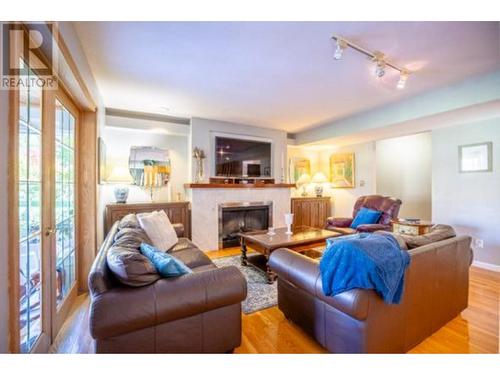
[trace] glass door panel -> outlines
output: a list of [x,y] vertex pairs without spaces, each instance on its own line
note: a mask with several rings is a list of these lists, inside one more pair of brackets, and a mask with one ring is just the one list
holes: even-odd
[[75,118],[61,102],[56,100],[55,115],[55,189],[56,255],[56,301],[58,309],[67,296],[75,283],[76,279],[75,250],[75,202],[74,198],[75,172]]
[[[19,193],[18,198],[19,226],[19,316],[20,338],[20,352],[25,353],[31,351],[42,331],[42,276],[42,251],[41,247],[42,207],[42,184],[41,175],[42,167],[41,126],[41,101],[42,93],[40,89],[34,88],[20,89],[19,97],[18,152]],[[37,77],[31,71],[29,76]]]

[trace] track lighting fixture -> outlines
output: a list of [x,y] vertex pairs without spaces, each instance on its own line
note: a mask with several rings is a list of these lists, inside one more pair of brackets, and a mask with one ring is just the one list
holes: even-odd
[[337,43],[336,49],[334,53],[334,57],[336,60],[340,60],[342,57],[344,51],[347,46],[347,42],[343,39],[339,37],[336,41]]
[[387,66],[397,71],[401,74],[397,86],[398,89],[403,89],[405,86],[411,72],[404,68],[399,67],[387,60],[382,52],[377,51],[371,52],[339,36],[335,35],[331,37],[336,41],[337,45],[334,54],[334,58],[337,60],[341,59],[346,48],[350,47],[351,48],[369,57],[370,60],[375,63],[374,73],[377,78],[381,78],[385,75]]
[[383,77],[385,75],[385,71],[386,63],[384,59],[384,54],[380,52],[374,52],[374,56],[372,60],[375,62],[375,67],[374,72],[376,77],[379,78]]
[[398,89],[403,89],[405,88],[406,82],[409,76],[409,74],[407,70],[402,70],[400,73],[400,77],[397,86]]

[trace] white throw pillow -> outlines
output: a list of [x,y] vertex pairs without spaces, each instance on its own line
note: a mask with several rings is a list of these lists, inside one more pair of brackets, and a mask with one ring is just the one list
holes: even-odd
[[148,215],[137,215],[138,220],[141,227],[146,233],[150,239],[154,247],[165,252],[169,250],[178,243],[178,238],[175,230],[168,217],[162,209],[161,211],[156,211]]

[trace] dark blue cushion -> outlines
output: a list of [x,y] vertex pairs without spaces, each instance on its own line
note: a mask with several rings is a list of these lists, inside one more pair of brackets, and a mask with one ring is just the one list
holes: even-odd
[[178,259],[167,253],[157,249],[149,244],[142,243],[140,247],[141,253],[151,260],[157,271],[162,277],[174,277],[181,276],[188,273],[192,273],[192,270],[186,266],[183,262]]
[[365,224],[373,224],[377,223],[380,218],[382,214],[382,212],[366,208],[367,207],[362,207],[358,212],[356,216],[351,224],[351,228],[355,229],[359,226]]

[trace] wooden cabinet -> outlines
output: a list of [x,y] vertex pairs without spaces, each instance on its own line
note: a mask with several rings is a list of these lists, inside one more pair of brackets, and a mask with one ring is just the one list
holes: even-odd
[[169,202],[167,203],[142,203],[120,204],[109,204],[106,206],[105,219],[105,234],[112,227],[115,222],[130,213],[134,213],[151,212],[157,210],[164,210],[172,223],[180,223],[184,225],[184,236],[191,239],[191,221],[190,202]]
[[308,226],[318,228],[325,228],[326,220],[330,215],[330,197],[297,197],[291,199],[291,211],[294,215],[294,227],[303,226]]

